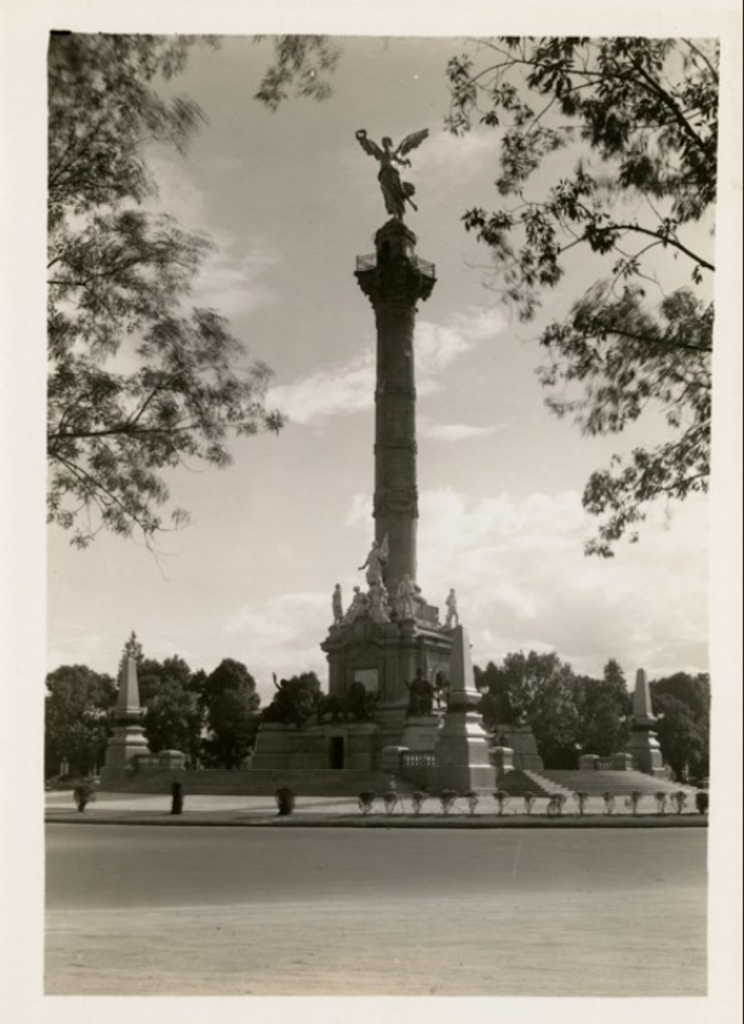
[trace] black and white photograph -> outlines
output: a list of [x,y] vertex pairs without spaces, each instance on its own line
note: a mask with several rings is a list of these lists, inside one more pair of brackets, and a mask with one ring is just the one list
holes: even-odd
[[[7,636],[18,649],[7,678],[27,690],[3,794],[28,804],[17,850],[8,813],[9,878],[29,885],[12,945],[35,950],[16,988],[16,1021],[120,1020],[246,1019],[440,1019],[521,1014],[525,1020],[737,1020],[740,880],[724,881],[740,854],[741,674],[741,503],[740,106],[731,86],[740,62],[740,10],[644,18],[501,14],[439,18],[416,6],[414,16],[270,19],[194,8],[93,17],[89,10],[17,21],[33,44],[8,64],[8,82],[25,59],[40,90],[29,126],[35,231],[29,233],[35,291],[24,292],[17,267],[6,275],[9,307],[33,304],[18,379],[7,388],[6,412],[27,401],[26,458],[9,453]],[[24,179],[21,163],[8,169],[11,190]]]

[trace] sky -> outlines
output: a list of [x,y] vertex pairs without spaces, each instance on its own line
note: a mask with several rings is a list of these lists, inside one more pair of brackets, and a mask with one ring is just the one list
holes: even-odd
[[[290,422],[280,435],[235,440],[228,470],[192,466],[168,477],[174,502],[192,512],[189,526],[160,540],[155,554],[140,543],[102,534],[83,553],[69,546],[69,535],[50,527],[47,552],[47,669],[77,662],[114,675],[126,637],[134,630],[148,658],[178,656],[210,673],[226,656],[244,662],[269,700],[272,679],[311,670],[327,680],[326,659],[319,646],[332,620],[330,595],[338,581],[348,603],[372,537],[375,316],[354,278],[355,257],[374,251],[373,234],[387,220],[376,178],[377,164],[358,146],[353,133],[363,127],[374,140],[428,128],[431,136],[410,156],[419,209],[406,218],[418,237],[417,254],[436,265],[437,283],[431,298],[419,305],[415,339],[419,493],[419,584],[429,602],[442,607],[449,588],[454,587],[476,665],[499,660],[513,650],[555,651],[578,672],[600,675],[608,658],[617,658],[630,681],[642,666],[652,678],[678,671],[708,671],[708,502],[703,498],[652,508],[638,544],[621,543],[613,560],[586,558],[582,549],[597,525],[581,508],[581,492],[591,470],[604,466],[612,453],[665,436],[659,418],[647,417],[622,437],[586,439],[572,422],[551,415],[537,377],[540,326],[563,313],[599,273],[592,261],[576,262],[533,323],[520,324],[490,285],[488,253],[461,225],[467,207],[497,205],[498,134],[485,128],[458,139],[445,132],[447,59],[463,48],[457,38],[345,37],[330,100],[289,99],[273,114],[252,98],[272,55],[270,45],[233,35],[216,51],[196,48],[173,88],[197,100],[209,120],[183,158],[160,148],[149,155],[159,186],[159,208],[174,215],[184,227],[208,231],[217,248],[195,285],[193,302],[224,312],[251,355],[275,371],[267,402],[286,411]],[[711,245],[702,228],[695,243]]]

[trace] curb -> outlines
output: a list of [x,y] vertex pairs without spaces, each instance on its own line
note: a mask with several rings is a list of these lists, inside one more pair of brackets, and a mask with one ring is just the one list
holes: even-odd
[[502,819],[498,816],[411,816],[357,815],[317,816],[311,815],[259,818],[238,815],[229,818],[211,816],[220,812],[196,812],[179,815],[139,812],[86,816],[85,812],[71,811],[45,814],[45,824],[106,825],[131,825],[173,827],[310,828],[349,828],[472,829],[515,829],[671,828],[708,828],[708,818],[704,815],[683,815],[635,816],[629,815],[563,816],[552,818],[524,816],[514,816]]

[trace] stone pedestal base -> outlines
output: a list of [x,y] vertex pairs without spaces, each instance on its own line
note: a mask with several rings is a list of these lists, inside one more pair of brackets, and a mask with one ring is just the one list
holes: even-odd
[[665,777],[666,773],[660,748],[657,739],[653,733],[645,731],[632,732],[627,747],[627,753],[631,755],[635,769],[658,778]]
[[501,731],[505,741],[504,745],[513,751],[513,768],[521,770],[531,770],[539,772],[544,771],[544,764],[538,752],[535,738],[530,726],[525,725],[521,726],[510,726]]
[[423,716],[410,716],[406,718],[400,745],[412,751],[434,751],[441,719],[436,715],[425,715]]
[[500,746],[491,748],[490,753],[491,762],[494,766],[496,770],[497,779],[501,779],[509,772],[514,770],[514,752],[512,748]]
[[186,755],[182,751],[176,750],[165,750],[159,752],[157,756],[158,760],[159,768],[169,770],[185,770]]
[[331,769],[372,770],[377,766],[380,746],[379,730],[374,723],[351,723],[339,722],[297,730],[295,726],[281,723],[263,723],[259,729],[251,767],[256,770],[277,769]]
[[119,777],[137,764],[135,759],[139,756],[150,754],[142,726],[133,723],[114,727],[114,733],[108,742],[105,757],[105,762],[101,774],[102,784]]
[[429,774],[429,788],[436,792],[446,788],[451,788],[462,794],[469,791],[494,791],[496,784],[496,770],[490,760],[489,739],[476,712],[470,710],[462,712],[447,712],[434,749],[435,763]]
[[296,731],[295,727],[279,723],[272,723],[266,722],[261,724],[258,731],[251,765],[251,769],[271,769],[286,768],[291,747],[289,737],[290,729]]

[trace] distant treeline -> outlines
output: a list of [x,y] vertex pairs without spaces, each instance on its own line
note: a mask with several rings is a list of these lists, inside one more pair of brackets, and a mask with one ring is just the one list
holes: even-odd
[[[147,658],[133,633],[122,654],[136,658],[145,734],[152,752],[175,748],[184,751],[191,767],[236,768],[244,764],[252,749],[261,719],[301,723],[311,721],[322,686],[314,673],[301,673],[281,682],[268,706],[262,708],[255,681],[245,664],[226,658],[210,673],[192,670],[178,655],[161,661]],[[610,754],[623,749],[627,739],[633,700],[622,669],[615,659],[608,660],[601,679],[579,675],[555,654],[530,653],[509,653],[502,662],[474,668],[476,683],[483,694],[480,709],[485,723],[498,742],[500,732],[518,721],[532,727],[540,754],[548,767],[574,767],[580,753]],[[103,765],[107,741],[111,733],[118,686],[114,678],[81,665],[60,667],[47,675],[45,711],[45,776],[58,775],[64,765],[69,775],[86,775]],[[657,730],[663,756],[678,779],[707,777],[709,750],[710,685],[708,675],[681,672],[650,682],[654,710],[660,717]]]

